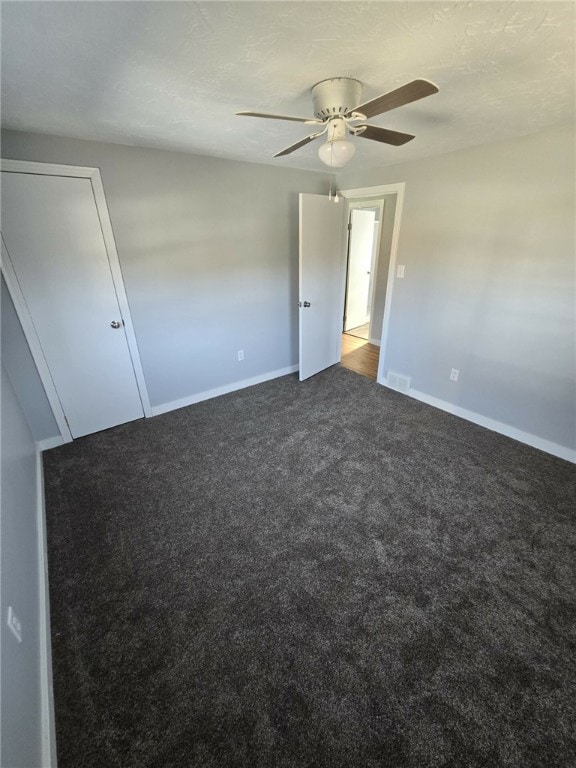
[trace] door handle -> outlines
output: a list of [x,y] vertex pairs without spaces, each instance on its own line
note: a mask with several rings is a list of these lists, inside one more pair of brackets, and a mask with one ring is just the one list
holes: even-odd
[[306,308],[311,306],[310,302],[304,301],[303,304],[304,307]]
[[122,321],[117,321],[115,320],[110,323],[110,324],[113,329],[117,329],[121,327],[122,325]]

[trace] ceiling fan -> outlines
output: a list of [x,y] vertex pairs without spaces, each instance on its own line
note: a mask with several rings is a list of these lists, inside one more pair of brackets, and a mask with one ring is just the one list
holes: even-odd
[[293,121],[317,126],[321,129],[277,153],[274,157],[285,156],[326,134],[326,141],[319,149],[319,157],[327,166],[340,167],[346,164],[355,154],[355,144],[345,138],[347,133],[396,146],[404,144],[413,139],[414,135],[391,130],[365,123],[367,119],[415,101],[438,92],[438,87],[427,80],[418,79],[360,105],[362,85],[358,80],[344,77],[323,80],[311,88],[313,102],[314,118],[309,118],[244,111],[236,115],[281,120]]

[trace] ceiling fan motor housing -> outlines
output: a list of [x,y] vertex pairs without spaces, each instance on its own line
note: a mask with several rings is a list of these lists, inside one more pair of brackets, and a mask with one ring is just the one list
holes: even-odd
[[342,115],[351,111],[360,103],[362,86],[358,80],[341,77],[324,80],[313,86],[312,91],[314,114],[316,118],[323,120]]

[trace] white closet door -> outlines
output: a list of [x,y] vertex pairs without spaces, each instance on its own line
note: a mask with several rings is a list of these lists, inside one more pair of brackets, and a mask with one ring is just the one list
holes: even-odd
[[2,232],[7,250],[73,437],[78,437],[142,417],[144,413],[118,303],[90,179],[2,171]]

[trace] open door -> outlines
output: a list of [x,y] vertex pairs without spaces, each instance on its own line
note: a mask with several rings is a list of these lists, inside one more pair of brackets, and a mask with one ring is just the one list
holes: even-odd
[[300,193],[299,283],[299,376],[300,382],[340,361],[343,299],[343,238],[345,202],[341,199],[337,204],[326,196]]

